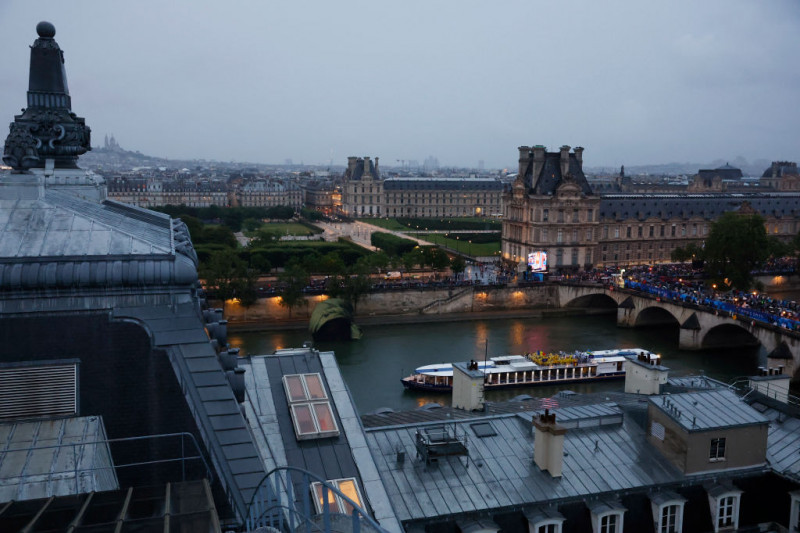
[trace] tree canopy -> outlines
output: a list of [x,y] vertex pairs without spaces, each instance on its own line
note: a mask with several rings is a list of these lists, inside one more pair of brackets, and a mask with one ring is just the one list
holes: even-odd
[[764,218],[757,214],[744,215],[728,211],[713,223],[709,236],[705,243],[704,255],[706,260],[705,269],[708,275],[713,279],[740,290],[748,290],[753,282],[751,271],[765,261],[770,255],[770,247],[764,224]]

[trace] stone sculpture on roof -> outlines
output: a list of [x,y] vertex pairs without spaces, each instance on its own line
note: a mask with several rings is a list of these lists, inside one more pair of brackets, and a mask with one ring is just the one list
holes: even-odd
[[77,168],[78,156],[90,150],[90,128],[85,124],[85,120],[72,112],[64,64],[64,54],[54,39],[55,29],[51,23],[42,21],[37,26],[38,38],[31,47],[29,88],[27,94],[27,108],[14,119],[4,146],[3,161],[17,171],[24,171],[31,168],[44,168],[46,159],[54,160],[55,168]]

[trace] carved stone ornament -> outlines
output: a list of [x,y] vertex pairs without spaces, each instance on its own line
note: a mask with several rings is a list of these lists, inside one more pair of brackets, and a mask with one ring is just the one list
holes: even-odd
[[36,26],[39,37],[31,48],[30,75],[28,95],[28,107],[15,117],[4,146],[3,161],[16,170],[23,171],[33,167],[43,168],[47,159],[53,159],[56,168],[77,168],[77,157],[91,149],[90,128],[86,126],[85,120],[72,112],[64,65],[63,53],[54,39],[55,27],[46,21]]
[[26,126],[15,122],[10,124],[10,132],[5,142],[3,157],[3,162],[8,165],[17,170],[26,170],[35,166],[39,163],[40,159],[37,149],[41,142],[33,137]]

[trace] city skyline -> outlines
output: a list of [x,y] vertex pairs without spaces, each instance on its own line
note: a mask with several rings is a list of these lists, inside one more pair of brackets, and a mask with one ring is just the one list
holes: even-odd
[[1,119],[9,123],[24,105],[29,55],[20,43],[33,43],[36,23],[45,19],[57,26],[56,38],[64,52],[75,112],[93,127],[92,145],[101,147],[104,134],[113,134],[124,148],[166,158],[281,163],[287,159],[308,164],[342,164],[349,155],[379,156],[385,166],[435,155],[443,166],[475,166],[483,159],[487,168],[515,168],[518,145],[544,144],[551,150],[563,144],[586,146],[586,165],[593,167],[736,159],[798,160],[798,148],[793,126],[800,118],[795,89],[800,78],[800,66],[792,59],[800,5],[786,1],[759,5],[738,1],[639,6],[634,14],[623,1],[600,6],[581,2],[555,5],[508,2],[500,6],[458,2],[416,3],[388,6],[360,2],[277,5],[243,1],[233,9],[212,3],[62,4],[52,1],[30,3],[14,0],[0,4],[0,39],[5,51],[5,67],[0,74]]

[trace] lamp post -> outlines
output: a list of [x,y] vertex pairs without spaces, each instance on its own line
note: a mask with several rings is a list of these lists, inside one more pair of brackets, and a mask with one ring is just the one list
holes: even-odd
[[471,239],[468,241],[469,243],[468,255],[471,257],[472,256],[471,251]]

